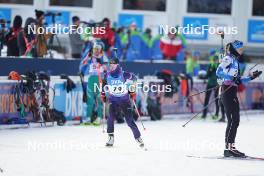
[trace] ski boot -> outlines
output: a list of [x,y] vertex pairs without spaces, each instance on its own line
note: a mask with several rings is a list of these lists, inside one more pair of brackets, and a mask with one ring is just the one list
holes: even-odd
[[80,125],[85,126],[89,126],[93,124],[89,121],[91,120],[87,120],[90,119],[89,115],[88,117],[86,117],[84,121],[83,118],[80,122]]
[[92,125],[91,124],[91,122],[87,121],[82,123],[79,125],[86,126]]
[[141,137],[140,137],[135,140],[139,143],[139,147],[144,148],[144,143]]
[[203,116],[199,116],[198,119],[202,120],[206,120],[206,116],[202,115]]
[[227,143],[226,145],[226,149],[224,151],[224,157],[236,157],[245,158],[246,156],[245,154],[239,151],[235,148],[235,144],[233,143]]
[[225,122],[225,118],[223,117],[222,117],[217,121],[220,122]]
[[219,119],[218,118],[218,115],[212,115],[212,119],[215,120]]
[[112,147],[114,143],[114,134],[110,133],[109,135],[108,133],[108,142],[106,143],[106,147]]
[[97,117],[94,121],[93,119],[92,125],[95,126],[100,126],[101,122],[101,118],[99,117]]

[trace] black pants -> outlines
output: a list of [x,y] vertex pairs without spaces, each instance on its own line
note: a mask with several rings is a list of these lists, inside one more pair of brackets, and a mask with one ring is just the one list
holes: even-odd
[[227,126],[225,136],[225,142],[228,143],[235,143],[236,133],[237,135],[237,129],[239,125],[240,120],[240,116],[239,111],[240,113],[239,102],[237,96],[237,87],[235,86],[231,86],[229,89],[229,86],[225,85],[223,87],[223,91],[224,93],[222,98],[228,122],[227,121]]
[[114,124],[115,114],[118,112],[123,112],[127,124],[131,129],[133,133],[135,139],[139,138],[141,135],[139,130],[133,118],[133,113],[131,105],[129,101],[127,100],[121,100],[118,102],[111,102],[110,104],[109,111],[109,115],[110,115],[108,119],[107,120],[107,133],[114,133]]
[[[216,97],[218,96],[218,92],[219,88],[213,89],[212,89],[212,88],[216,86],[210,86],[208,84],[206,90],[207,90],[209,91],[206,91],[206,97],[205,95],[204,107],[208,106],[208,105],[212,91],[214,91],[214,96],[215,100],[216,110],[215,115],[218,116],[219,112],[219,108],[218,99]],[[203,115],[201,116],[205,118],[207,114],[208,107],[203,110]],[[211,89],[213,90],[209,90],[207,89]]]
[[225,110],[222,98],[221,97],[218,99],[218,103],[220,107],[221,111],[221,116],[222,114],[221,119],[224,120],[225,120]]
[[[222,117],[220,118],[223,120],[225,120],[225,111],[222,97],[221,95],[218,100],[218,103],[220,107]],[[221,85],[219,88],[219,96],[221,94],[223,89]]]

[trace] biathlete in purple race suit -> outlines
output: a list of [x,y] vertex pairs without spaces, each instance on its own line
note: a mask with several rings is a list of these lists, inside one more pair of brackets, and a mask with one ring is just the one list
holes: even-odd
[[[122,71],[122,68],[120,67],[118,58],[114,58],[110,60],[109,71],[104,75],[101,98],[104,103],[106,102],[106,93],[109,103],[109,116],[107,120],[107,126],[108,140],[105,146],[111,147],[114,143],[114,122],[116,111],[123,112],[127,124],[131,129],[133,133],[134,137],[139,144],[139,146],[143,148],[144,146],[143,140],[141,138],[141,134],[133,118],[133,111],[131,101],[135,101],[136,93],[135,91],[132,92],[128,87],[129,84],[136,81],[136,78],[134,74],[128,72]],[[107,91],[104,90],[107,86]]]

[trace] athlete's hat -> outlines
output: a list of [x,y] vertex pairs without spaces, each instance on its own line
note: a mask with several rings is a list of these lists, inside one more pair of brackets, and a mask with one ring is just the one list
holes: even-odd
[[95,41],[93,44],[93,48],[99,48],[103,50],[104,50],[104,43],[100,41]]
[[116,57],[114,57],[110,59],[110,64],[119,64],[119,59]]
[[238,49],[243,47],[243,42],[238,40],[236,40],[232,42],[232,45],[234,49]]

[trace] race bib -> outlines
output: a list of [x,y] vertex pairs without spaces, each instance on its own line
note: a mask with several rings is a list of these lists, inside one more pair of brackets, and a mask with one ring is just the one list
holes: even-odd
[[[92,62],[89,66],[89,73],[92,75],[98,75],[98,65],[93,63]],[[103,73],[103,68],[101,67],[99,67],[99,73]]]
[[122,85],[113,85],[109,87],[110,94],[114,96],[120,97],[126,95],[128,92],[127,88],[125,84],[120,84]]
[[126,84],[124,84],[123,77],[121,76],[117,77],[119,78],[114,78],[110,76],[107,81],[108,85],[108,90],[110,95],[117,97],[121,97],[127,94],[128,93],[128,89]]

